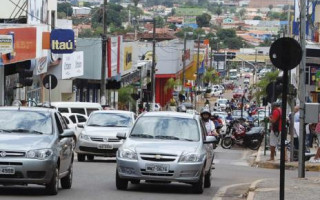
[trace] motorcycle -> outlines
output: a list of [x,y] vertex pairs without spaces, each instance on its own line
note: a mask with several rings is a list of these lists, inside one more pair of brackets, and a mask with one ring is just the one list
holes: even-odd
[[225,136],[221,139],[221,144],[222,148],[226,149],[230,149],[232,146],[236,144],[242,146],[247,147],[253,150],[257,150],[259,148],[264,137],[264,128],[262,127],[255,127],[251,128],[247,127],[239,122],[238,120],[233,120],[235,121],[230,122],[227,128],[227,132]]

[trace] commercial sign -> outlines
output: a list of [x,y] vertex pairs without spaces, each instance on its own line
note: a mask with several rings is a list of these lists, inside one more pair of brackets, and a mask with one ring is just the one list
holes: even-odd
[[120,36],[116,37],[112,37],[108,39],[107,54],[107,58],[108,68],[107,73],[108,71],[107,77],[109,78],[117,76],[120,72],[120,49],[122,41],[122,37]]
[[11,35],[0,35],[0,54],[2,54],[11,53],[13,50],[13,36]]
[[36,58],[36,45],[37,43],[36,38],[37,32],[35,27],[30,27],[26,28],[8,28],[0,29],[0,35],[9,35],[12,37],[13,45],[13,49],[10,53],[2,54],[2,60],[3,64],[7,64],[19,62]]
[[68,79],[70,78],[82,76],[84,73],[84,68],[83,51],[79,51],[71,54],[64,54],[62,58],[62,79]]
[[52,53],[63,54],[70,54],[74,51],[75,47],[74,40],[74,31],[70,29],[53,29],[50,35],[50,45],[51,51]]
[[320,92],[320,70],[317,71],[315,77],[316,75],[316,92]]
[[132,67],[132,50],[133,50],[132,46],[127,46],[129,47],[125,47],[124,50],[124,71],[127,71],[131,69]]
[[41,57],[43,58],[36,59],[36,64],[35,62],[36,69],[35,71],[36,75],[39,75],[47,72],[47,65],[48,67],[47,57]]

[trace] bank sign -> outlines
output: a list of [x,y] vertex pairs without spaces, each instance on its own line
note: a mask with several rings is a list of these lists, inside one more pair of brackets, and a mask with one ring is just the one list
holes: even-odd
[[50,35],[50,45],[51,51],[52,53],[61,54],[72,54],[75,48],[74,39],[74,31],[70,29],[53,29]]

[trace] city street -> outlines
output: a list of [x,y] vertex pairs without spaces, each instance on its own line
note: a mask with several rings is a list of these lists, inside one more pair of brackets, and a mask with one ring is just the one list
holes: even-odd
[[[28,188],[16,186],[14,187],[0,187],[0,196],[2,200],[29,199],[73,199],[77,200],[98,199],[111,199],[124,200],[128,199],[135,200],[141,199],[156,200],[168,199],[183,200],[192,200],[196,199],[203,200],[219,199],[216,197],[222,197],[222,199],[243,199],[241,196],[247,192],[248,188],[253,181],[266,178],[277,178],[279,174],[278,170],[272,170],[249,167],[247,161],[254,152],[249,150],[245,150],[236,148],[229,150],[225,150],[220,148],[216,148],[215,165],[216,169],[212,173],[212,184],[211,188],[205,190],[202,195],[192,194],[190,185],[180,184],[154,184],[142,182],[140,185],[135,185],[129,184],[128,191],[120,191],[116,189],[115,182],[115,174],[116,164],[114,158],[98,158],[92,162],[87,161],[80,163],[75,160],[74,167],[74,174],[73,187],[69,190],[60,190],[58,196],[47,196],[44,192],[44,188],[37,186],[29,186]],[[287,177],[297,177],[297,171],[287,171]]]

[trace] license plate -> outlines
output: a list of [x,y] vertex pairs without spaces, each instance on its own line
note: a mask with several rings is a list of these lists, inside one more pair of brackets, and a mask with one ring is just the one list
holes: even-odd
[[111,144],[99,144],[98,147],[98,149],[113,149],[113,145]]
[[0,174],[5,175],[10,175],[15,174],[15,169],[11,167],[0,167]]
[[165,165],[153,164],[146,164],[146,171],[151,172],[169,172],[169,165]]

